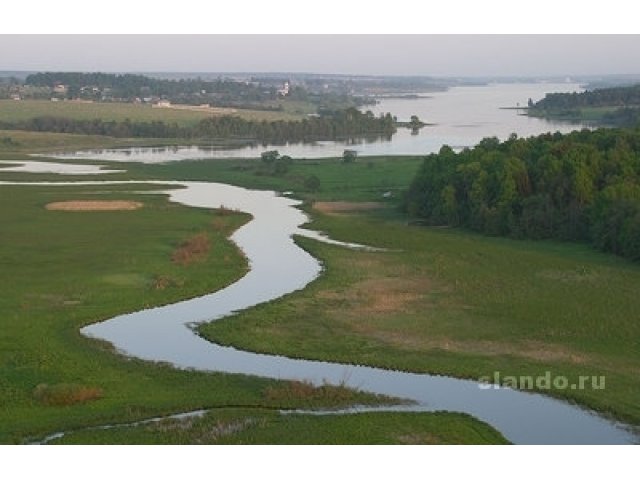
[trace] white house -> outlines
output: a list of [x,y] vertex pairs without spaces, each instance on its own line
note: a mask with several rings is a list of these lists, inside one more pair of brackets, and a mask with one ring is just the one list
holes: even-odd
[[284,82],[283,88],[277,90],[277,93],[282,96],[284,96],[288,95],[289,91],[289,82],[287,81],[288,82]]

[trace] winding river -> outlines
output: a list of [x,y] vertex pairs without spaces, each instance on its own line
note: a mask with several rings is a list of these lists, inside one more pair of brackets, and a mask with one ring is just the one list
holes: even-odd
[[[415,405],[396,407],[403,410],[422,411],[448,410],[468,413],[494,426],[512,442],[526,444],[622,444],[637,443],[638,439],[625,425],[616,423],[574,405],[542,395],[507,388],[487,389],[474,381],[327,362],[299,360],[275,355],[256,354],[210,343],[197,335],[192,327],[199,322],[214,321],[260,303],[269,301],[303,288],[320,274],[322,267],[318,261],[294,242],[293,235],[304,235],[326,241],[321,234],[300,228],[309,218],[297,208],[298,201],[266,191],[254,191],[222,184],[202,182],[163,182],[163,186],[169,184],[185,188],[166,191],[171,200],[188,206],[214,208],[226,207],[249,213],[254,217],[230,237],[244,252],[251,268],[245,276],[233,284],[215,293],[165,306],[118,316],[82,329],[83,335],[110,341],[120,353],[148,360],[169,362],[177,367],[253,375],[281,379],[305,379],[317,384],[342,382],[349,386],[367,391],[415,400]],[[124,182],[39,182],[23,185],[86,185]],[[367,248],[358,245],[344,244],[348,248]]]
[[[514,443],[535,444],[617,444],[638,443],[638,437],[625,425],[613,422],[583,408],[546,396],[507,388],[487,389],[474,381],[326,362],[298,360],[275,355],[256,354],[210,343],[196,334],[192,326],[201,322],[213,321],[303,288],[322,272],[322,264],[293,242],[293,235],[302,235],[351,248],[366,247],[338,242],[316,232],[300,228],[309,219],[297,207],[298,201],[271,192],[250,190],[216,183],[162,181],[183,188],[166,191],[171,200],[188,206],[214,208],[225,207],[250,213],[254,218],[230,237],[244,252],[249,262],[250,271],[234,284],[212,294],[162,307],[122,315],[84,328],[82,334],[110,342],[123,354],[154,361],[169,362],[178,367],[252,375],[281,379],[305,379],[317,384],[325,382],[340,383],[371,392],[415,400],[416,404],[391,407],[397,410],[425,411],[448,410],[468,413],[491,424]],[[386,98],[374,109],[375,113],[390,111],[402,121],[416,113],[425,121],[437,123],[416,135],[402,129],[388,142],[363,143],[354,147],[363,155],[423,154],[438,150],[443,143],[458,147],[472,145],[485,136],[496,135],[502,139],[514,132],[523,137],[553,130],[568,131],[576,127],[551,124],[543,120],[520,116],[513,110],[500,109],[542,98],[547,91],[576,91],[580,86],[573,84],[514,84],[453,88],[447,92],[431,93],[414,101]],[[309,158],[341,155],[345,145],[338,142],[320,142],[312,145],[259,146],[233,150],[200,149],[196,147],[171,147],[167,149],[129,149],[75,152],[57,156],[66,160],[85,158],[128,162],[137,161],[153,163],[192,158],[246,157],[257,156],[265,149],[277,148],[283,154]],[[11,166],[0,165],[7,170],[78,174],[108,173],[98,167],[65,163],[11,161]],[[90,182],[41,183],[49,185],[85,185],[126,182]]]

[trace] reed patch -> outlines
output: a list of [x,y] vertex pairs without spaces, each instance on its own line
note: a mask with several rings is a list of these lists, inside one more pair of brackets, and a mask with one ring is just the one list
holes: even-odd
[[180,244],[174,251],[172,255],[172,261],[177,264],[184,266],[189,265],[193,263],[202,262],[207,259],[211,246],[211,241],[208,235],[203,232],[195,235]]
[[33,397],[40,403],[49,406],[63,406],[79,404],[99,399],[103,397],[103,390],[97,387],[75,384],[62,383],[50,385],[43,383],[36,386],[33,392]]

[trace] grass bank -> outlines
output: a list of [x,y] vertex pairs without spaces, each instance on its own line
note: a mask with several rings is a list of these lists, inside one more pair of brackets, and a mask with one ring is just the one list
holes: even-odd
[[157,423],[132,427],[119,427],[106,430],[87,430],[72,433],[52,443],[73,444],[298,444],[504,444],[508,441],[488,425],[463,414],[441,412],[437,413],[365,413],[343,415],[323,415],[283,414],[262,409],[219,409],[207,413],[205,417],[179,420],[166,420]]
[[361,212],[321,214],[315,211],[313,227],[329,232],[334,238],[385,247],[388,252],[355,252],[300,237],[297,242],[323,261],[326,268],[322,276],[303,291],[201,327],[201,334],[213,341],[255,351],[284,354],[288,356],[362,364],[418,372],[445,374],[475,379],[495,376],[545,375],[547,371],[575,382],[582,375],[607,377],[605,389],[550,389],[543,393],[574,401],[630,422],[640,425],[640,377],[640,327],[637,314],[640,309],[640,268],[615,257],[594,252],[587,246],[554,242],[516,241],[482,236],[456,230],[411,227],[387,214],[383,216]]

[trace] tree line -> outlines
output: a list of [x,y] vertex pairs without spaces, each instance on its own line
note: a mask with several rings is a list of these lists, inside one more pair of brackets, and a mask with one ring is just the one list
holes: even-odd
[[640,84],[630,86],[604,88],[584,91],[579,93],[575,92],[569,93],[549,93],[541,100],[533,104],[533,108],[544,110],[554,110],[571,109],[589,107],[595,107],[612,106],[616,107],[635,106],[640,106]]
[[126,120],[122,121],[108,121],[100,119],[74,119],[52,116],[43,116],[12,122],[0,122],[0,129],[97,135],[120,137],[175,138],[187,139],[239,138],[270,143],[299,142],[373,136],[389,136],[396,132],[394,118],[389,114],[376,117],[370,112],[363,113],[353,107],[327,116],[311,117],[296,121],[260,121],[248,120],[235,116],[223,116],[206,118],[194,125],[186,126],[160,121],[147,122]]
[[485,138],[476,147],[456,153],[448,146],[442,147],[439,153],[426,157],[405,196],[404,208],[411,215],[422,218],[428,225],[445,225],[468,228],[486,234],[520,238],[588,241],[599,249],[640,261],[640,129],[605,129],[576,131],[569,134],[546,134],[525,139],[513,135],[503,143],[495,138]]
[[[201,102],[208,97],[212,97],[222,101],[258,102],[272,98],[275,94],[275,88],[268,89],[256,84],[224,79],[208,80],[198,79],[183,79],[175,80],[156,78],[135,74],[122,74],[67,72],[42,72],[26,76],[25,85],[54,88],[58,84],[64,84],[68,89],[66,96],[70,98],[81,97],[94,97],[101,98],[107,90],[110,97],[128,99],[139,97],[162,97],[169,98],[175,101],[185,103]],[[94,86],[98,91],[93,91]]]
[[632,86],[622,87],[615,87],[596,89],[579,93],[549,93],[541,100],[535,103],[530,100],[528,114],[530,115],[600,125],[623,127],[632,127],[640,124],[640,84]]

